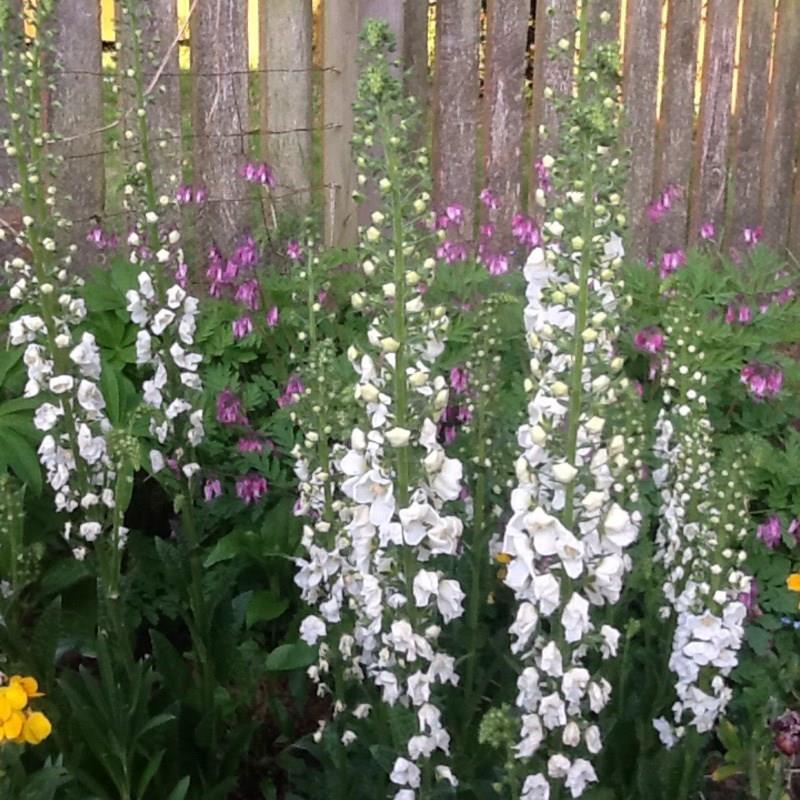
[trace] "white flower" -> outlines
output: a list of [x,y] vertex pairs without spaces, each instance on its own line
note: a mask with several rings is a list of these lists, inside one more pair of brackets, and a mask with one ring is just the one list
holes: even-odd
[[168,309],[160,309],[156,314],[151,325],[151,329],[154,335],[160,336],[174,320],[176,316],[174,312]]
[[586,746],[589,752],[593,754],[596,754],[600,752],[602,748],[602,740],[599,728],[595,724],[587,728],[584,734],[584,738]]
[[605,624],[601,626],[600,632],[603,638],[603,644],[601,650],[604,659],[615,657],[617,653],[618,645],[621,634],[619,630],[611,626]]
[[446,624],[463,615],[464,612],[462,604],[465,596],[458,581],[451,579],[440,580],[437,598],[437,606]]
[[397,785],[404,786],[410,786],[412,789],[420,787],[421,773],[418,767],[412,762],[402,757],[398,757],[394,764],[390,777],[390,780]]
[[407,685],[407,694],[414,706],[421,706],[429,701],[430,697],[430,677],[418,670],[408,678]]
[[564,703],[558,692],[554,692],[546,696],[542,697],[539,703],[538,712],[544,725],[549,731],[566,725],[566,713]]
[[623,510],[620,506],[615,503],[611,507],[604,521],[603,526],[605,537],[611,541],[615,546],[621,549],[627,547],[637,538],[638,532],[638,526],[634,524],[629,513]]
[[550,800],[550,786],[548,780],[540,773],[527,776],[523,785],[522,792],[520,800]]
[[314,646],[320,638],[324,638],[327,634],[327,626],[319,617],[312,615],[308,615],[302,622],[299,630],[300,638],[310,646]]
[[540,719],[537,714],[524,714],[522,717],[522,723],[519,743],[514,748],[517,754],[516,758],[529,758],[538,750],[544,738],[544,730]]
[[423,607],[427,605],[431,595],[436,596],[439,588],[439,577],[438,573],[424,570],[419,570],[416,575],[413,582],[413,591],[417,607]]
[[95,521],[91,522],[86,522],[81,524],[79,528],[79,534],[81,538],[88,542],[94,542],[99,537],[102,532],[102,525],[98,522]]
[[149,319],[149,312],[146,304],[138,292],[134,290],[130,290],[126,292],[126,298],[128,302],[126,309],[130,315],[133,323],[140,326],[146,323]]
[[186,291],[178,285],[173,285],[166,291],[167,305],[170,309],[175,310],[179,308],[185,299],[187,295]]
[[165,468],[166,464],[163,454],[157,450],[150,450],[149,456],[152,472],[157,473]]
[[571,764],[570,760],[562,754],[554,754],[548,759],[547,766],[548,775],[553,778],[564,778],[567,774],[570,768]]
[[589,602],[579,594],[573,593],[570,599],[565,607],[561,617],[561,622],[564,629],[565,638],[567,642],[572,643],[580,641],[583,637],[591,628],[591,624],[589,620]]
[[85,410],[91,412],[100,412],[105,408],[106,404],[102,393],[97,385],[87,380],[81,380],[78,390],[77,399],[80,406]]
[[445,765],[437,765],[435,768],[435,773],[437,780],[447,780],[452,787],[458,787],[458,781],[450,768]]
[[565,727],[562,733],[562,743],[569,747],[575,747],[581,742],[581,731],[579,726],[574,720],[570,720]]
[[455,500],[459,497],[461,490],[461,482],[463,474],[463,467],[459,459],[445,458],[441,467],[438,473],[432,481],[431,486],[433,490],[439,498],[445,501],[450,501]]
[[51,430],[58,422],[59,417],[63,416],[63,408],[49,403],[43,403],[36,411],[34,417],[34,425],[38,430],[45,431]]
[[593,767],[589,761],[579,758],[573,762],[566,777],[565,784],[570,791],[573,798],[580,797],[584,792],[588,784],[597,781],[597,776]]
[[517,640],[511,645],[511,652],[516,654],[525,649],[532,635],[536,629],[538,622],[539,615],[534,605],[530,602],[523,602],[518,608],[515,621],[509,629],[510,634],[516,636]]
[[539,668],[546,674],[552,677],[558,677],[562,675],[563,671],[563,659],[557,644],[551,640],[543,649],[539,661]]
[[463,524],[460,518],[453,516],[448,516],[439,518],[427,531],[427,536],[430,550],[433,555],[441,554],[452,555],[456,554],[463,529]]
[[84,332],[81,337],[81,341],[70,353],[70,358],[74,364],[79,367],[81,374],[86,377],[95,380],[99,379],[101,374],[101,368],[100,351],[96,343],[94,335],[88,332]]
[[49,388],[52,393],[57,394],[63,394],[72,391],[74,384],[74,378],[70,375],[58,375],[49,379]]
[[557,578],[549,573],[538,575],[533,578],[532,585],[533,596],[537,601],[540,613],[544,616],[547,617],[557,609],[560,603],[560,584]]
[[555,479],[562,484],[569,484],[574,480],[578,472],[577,468],[566,462],[562,462],[554,465],[552,469]]
[[561,685],[561,691],[567,701],[572,705],[578,704],[585,694],[589,683],[590,677],[588,670],[582,667],[573,667],[563,674]]
[[392,447],[399,448],[406,447],[409,443],[411,432],[404,428],[395,427],[386,432],[385,436],[387,440]]
[[152,340],[148,331],[144,330],[140,330],[137,334],[135,347],[136,353],[136,364],[140,365],[148,363],[152,358],[151,344]]

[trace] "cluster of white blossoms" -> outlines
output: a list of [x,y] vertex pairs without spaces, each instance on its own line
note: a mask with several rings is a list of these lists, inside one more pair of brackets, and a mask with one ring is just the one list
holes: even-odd
[[[362,125],[366,137],[382,143],[382,158],[360,157],[357,164],[372,173],[388,213],[374,212],[361,244],[360,260],[366,280],[364,289],[353,295],[352,306],[369,317],[366,348],[349,347],[347,355],[357,375],[353,396],[361,410],[359,422],[341,444],[332,444],[329,460],[322,466],[301,462],[301,509],[315,513],[316,521],[306,527],[303,542],[307,552],[296,578],[305,600],[319,609],[301,623],[301,637],[319,648],[319,662],[309,671],[321,691],[334,694],[336,716],[349,712],[356,721],[370,714],[373,695],[389,706],[404,708],[417,729],[396,759],[390,776],[394,800],[412,800],[428,778],[457,783],[445,760],[451,743],[437,699],[437,685],[458,684],[454,658],[439,647],[442,626],[463,615],[464,591],[452,575],[453,558],[459,554],[463,524],[448,505],[461,497],[462,464],[447,455],[438,440],[438,422],[450,397],[445,378],[436,372],[436,360],[442,352],[449,322],[444,307],[428,308],[423,297],[436,263],[420,254],[425,227],[412,228],[403,217],[407,195],[419,179],[419,169],[403,163],[408,134],[395,124],[405,107],[399,93],[390,92],[399,117],[387,111],[387,88],[396,84],[386,61],[379,61],[360,86]],[[343,683],[362,685],[358,703],[345,704]],[[423,220],[427,207],[428,195],[417,188],[416,209]],[[304,431],[311,444],[330,436],[329,429]],[[356,740],[357,732],[346,727],[340,738],[346,746]],[[385,26],[368,27],[380,45]]]
[[138,288],[126,291],[127,310],[133,323],[140,327],[135,344],[137,365],[148,370],[149,376],[142,384],[144,404],[150,409],[149,432],[161,449],[155,448],[150,451],[150,465],[155,474],[169,464],[175,473],[190,479],[200,470],[200,465],[191,459],[191,451],[202,442],[204,437],[202,394],[203,385],[198,372],[202,359],[201,354],[193,351],[197,324],[199,300],[182,287],[180,277],[173,283],[173,273],[179,276],[184,272],[182,251],[179,247],[173,250],[180,240],[179,231],[173,230],[155,253],[142,245],[142,236],[136,231],[129,233],[130,263],[142,266],[137,278]]
[[660,718],[653,722],[664,744],[671,747],[684,733],[688,724],[701,733],[711,730],[731,699],[732,691],[726,679],[736,665],[743,638],[747,607],[739,598],[750,590],[750,577],[741,570],[746,557],[742,543],[747,534],[747,501],[741,464],[736,458],[714,455],[705,398],[706,384],[699,330],[667,327],[669,368],[664,378],[664,405],[657,420],[654,451],[659,464],[653,476],[661,498],[655,557],[664,574],[663,591],[666,602],[661,615],[675,620],[675,630],[669,667],[676,676],[676,699],[671,720]]
[[[591,758],[601,750],[603,740],[595,718],[609,702],[611,685],[592,671],[599,660],[615,657],[621,632],[600,621],[607,616],[603,608],[618,602],[631,561],[626,549],[637,539],[642,516],[635,510],[638,455],[633,453],[624,428],[612,430],[612,420],[619,418],[615,406],[628,400],[632,389],[622,373],[623,359],[617,354],[619,274],[623,251],[614,227],[624,223],[615,186],[619,163],[605,145],[586,147],[602,138],[606,127],[591,131],[591,114],[584,119],[579,108],[568,145],[581,155],[574,171],[554,175],[564,206],[553,209],[552,220],[543,227],[544,246],[534,249],[525,267],[528,304],[523,317],[531,351],[528,420],[517,433],[522,453],[515,464],[518,483],[511,496],[512,513],[497,557],[507,563],[504,580],[516,599],[516,616],[511,628],[511,650],[521,662],[516,703],[521,719],[516,755],[524,767],[522,800],[548,800],[554,784],[561,784],[576,798],[597,778]],[[606,124],[613,129],[619,109],[616,90],[604,95],[595,71],[588,71],[590,97],[606,111]],[[553,167],[553,159],[542,159],[546,168]]]

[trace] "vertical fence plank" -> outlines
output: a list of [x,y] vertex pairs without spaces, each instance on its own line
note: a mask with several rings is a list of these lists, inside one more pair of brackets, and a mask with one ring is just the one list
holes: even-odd
[[480,0],[439,0],[437,7],[433,110],[434,116],[434,196],[436,204],[459,203],[464,206],[466,219],[464,227],[465,236],[470,239],[474,222],[477,115],[478,99],[478,61]]
[[800,168],[795,173],[795,183],[791,224],[789,242],[788,247],[794,258],[800,260]]
[[[21,37],[23,33],[23,27],[21,21],[22,10],[21,5],[21,0],[12,0],[8,5],[8,16],[6,22],[8,29],[8,34],[13,40]],[[14,160],[7,155],[4,147],[0,147],[0,187],[5,188],[13,181],[16,171]],[[0,80],[0,130],[7,131],[10,123],[10,103],[5,94],[4,82]]]
[[134,137],[126,146],[138,147],[138,126],[136,121],[135,94],[131,79],[126,76],[127,68],[134,68],[132,24],[140,29],[141,71],[145,87],[149,87],[156,76],[157,70],[161,69],[157,82],[148,98],[147,117],[150,134],[150,156],[157,193],[172,195],[180,175],[181,143],[181,100],[178,55],[178,47],[173,45],[178,32],[175,0],[152,0],[146,5],[139,3],[131,7],[129,0],[118,0],[116,5],[115,28],[116,40],[120,46],[118,53],[118,69],[120,88],[120,110],[127,115],[125,127]]
[[[588,0],[588,14],[589,48],[599,45],[618,41],[620,32],[621,8],[621,0]],[[634,0],[633,5],[638,3]]]
[[493,220],[497,226],[498,241],[504,246],[511,246],[511,219],[520,209],[521,177],[521,154],[524,126],[523,120],[524,110],[523,95],[527,47],[527,26],[530,10],[529,0],[488,0],[486,75],[484,86],[484,116],[482,128],[484,141],[485,183],[500,200],[500,208],[495,214]]
[[659,47],[662,0],[639,0],[628,3],[626,22],[626,49],[624,61],[623,87],[625,116],[624,143],[629,152],[629,171],[626,187],[626,201],[631,227],[629,247],[631,255],[640,259],[646,257],[650,226],[646,212],[647,206],[652,198],[654,183],[658,82],[658,57]]
[[355,241],[357,230],[357,217],[352,195],[355,184],[354,166],[350,146],[353,129],[353,114],[352,107],[355,97],[357,66],[353,57],[358,45],[359,22],[358,14],[354,13],[352,0],[323,0],[322,62],[324,71],[322,111],[323,125],[323,178],[325,197],[324,210],[325,240],[328,245],[347,245]]
[[761,202],[762,216],[765,231],[764,242],[774,247],[784,247],[787,241],[793,182],[793,164],[797,149],[798,123],[798,105],[800,101],[800,3],[795,0],[779,0],[772,78],[769,93],[767,122],[765,133],[765,152]]
[[423,120],[427,118],[428,105],[430,96],[430,83],[428,53],[428,0],[404,0],[404,26],[405,32],[401,54],[406,72],[405,83],[405,92],[415,98],[421,111]]
[[753,227],[760,223],[760,203],[763,157],[762,148],[766,123],[775,0],[744,0],[739,77],[737,88],[736,129],[736,149],[733,168],[733,190],[736,200],[732,205],[731,220],[728,226],[727,242],[732,243],[745,227]]
[[312,0],[270,0],[261,4],[261,47],[260,51],[261,81],[261,124],[263,148],[267,162],[275,168],[278,184],[275,192],[276,208],[302,215],[308,208],[310,199],[312,144]]
[[703,223],[712,222],[720,232],[724,218],[728,157],[734,63],[739,4],[739,0],[718,0],[710,6],[704,48],[702,79],[702,92],[695,155],[695,179],[690,200],[690,223],[689,238],[691,242],[697,241],[699,228]]
[[674,202],[672,208],[655,231],[655,243],[659,249],[668,250],[685,246],[688,217],[688,196],[690,189],[694,119],[694,103],[699,25],[701,4],[700,0],[670,0],[668,15],[664,74],[664,83],[658,151],[658,175],[655,188],[660,191],[669,185],[679,187],[682,193]]
[[[49,97],[48,128],[62,140],[56,146],[56,152],[64,158],[57,179],[57,198],[59,211],[70,220],[82,220],[73,228],[72,239],[79,247],[78,260],[85,254],[85,234],[90,225],[89,217],[102,215],[104,198],[104,172],[103,143],[101,130],[103,119],[101,16],[99,0],[60,0],[54,7],[52,21],[54,36],[53,42],[55,69],[53,79],[54,88]],[[76,264],[79,271],[83,265]]]
[[[577,17],[577,6],[575,0],[537,0],[535,26],[532,119],[532,156],[529,208],[532,212],[536,206],[536,161],[544,155],[557,155],[559,147],[559,114],[557,108],[557,99],[569,96],[573,89],[574,47]],[[558,46],[563,39],[570,45],[565,50]]]
[[252,210],[250,186],[240,178],[239,172],[247,158],[249,121],[247,25],[247,3],[224,0],[199,0],[190,22],[193,83],[193,124],[195,180],[209,188],[209,201],[201,210],[198,230],[204,231],[205,245],[212,241],[225,251],[230,250],[249,222]]

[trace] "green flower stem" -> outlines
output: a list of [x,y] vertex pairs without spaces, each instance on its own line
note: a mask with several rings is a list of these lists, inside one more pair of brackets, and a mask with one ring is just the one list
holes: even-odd
[[307,300],[308,322],[309,352],[311,351],[316,343],[317,339],[317,333],[316,312],[314,307],[316,303],[316,288],[314,279],[313,264],[313,256],[309,251],[307,261]]

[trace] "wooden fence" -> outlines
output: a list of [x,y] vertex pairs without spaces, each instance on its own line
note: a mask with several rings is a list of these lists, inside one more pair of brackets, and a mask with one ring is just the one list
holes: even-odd
[[[800,95],[800,0],[430,0],[259,0],[259,62],[255,68],[248,56],[248,6],[245,0],[189,0],[188,14],[179,23],[175,0],[117,0],[118,123],[108,128],[108,80],[115,72],[104,59],[101,37],[101,0],[56,0],[55,41],[59,63],[50,124],[69,141],[61,146],[67,162],[61,179],[72,216],[86,224],[95,215],[113,226],[118,177],[109,175],[120,156],[107,150],[115,128],[118,148],[134,147],[135,90],[125,86],[130,32],[122,6],[135,3],[148,10],[143,37],[148,121],[163,184],[182,180],[178,167],[210,191],[203,228],[224,248],[262,212],[262,203],[237,173],[248,159],[263,158],[273,166],[279,181],[269,192],[277,208],[303,212],[315,198],[322,206],[328,243],[351,242],[359,222],[351,198],[355,177],[349,146],[356,75],[357,36],[364,20],[371,16],[386,18],[398,37],[398,51],[408,67],[407,85],[426,111],[436,200],[475,209],[477,192],[486,184],[502,199],[505,219],[527,205],[534,214],[535,160],[545,153],[557,154],[559,117],[551,95],[571,92],[576,6],[588,2],[590,41],[618,40],[622,43],[630,175],[627,186],[633,250],[641,256],[694,242],[701,224],[710,221],[733,247],[746,227],[763,226],[767,243],[800,253],[800,181],[797,168]],[[646,205],[670,184],[682,188],[669,215],[654,229],[647,219]],[[192,70],[184,75],[178,50],[189,47]],[[10,165],[1,163],[0,179],[10,179]]]

